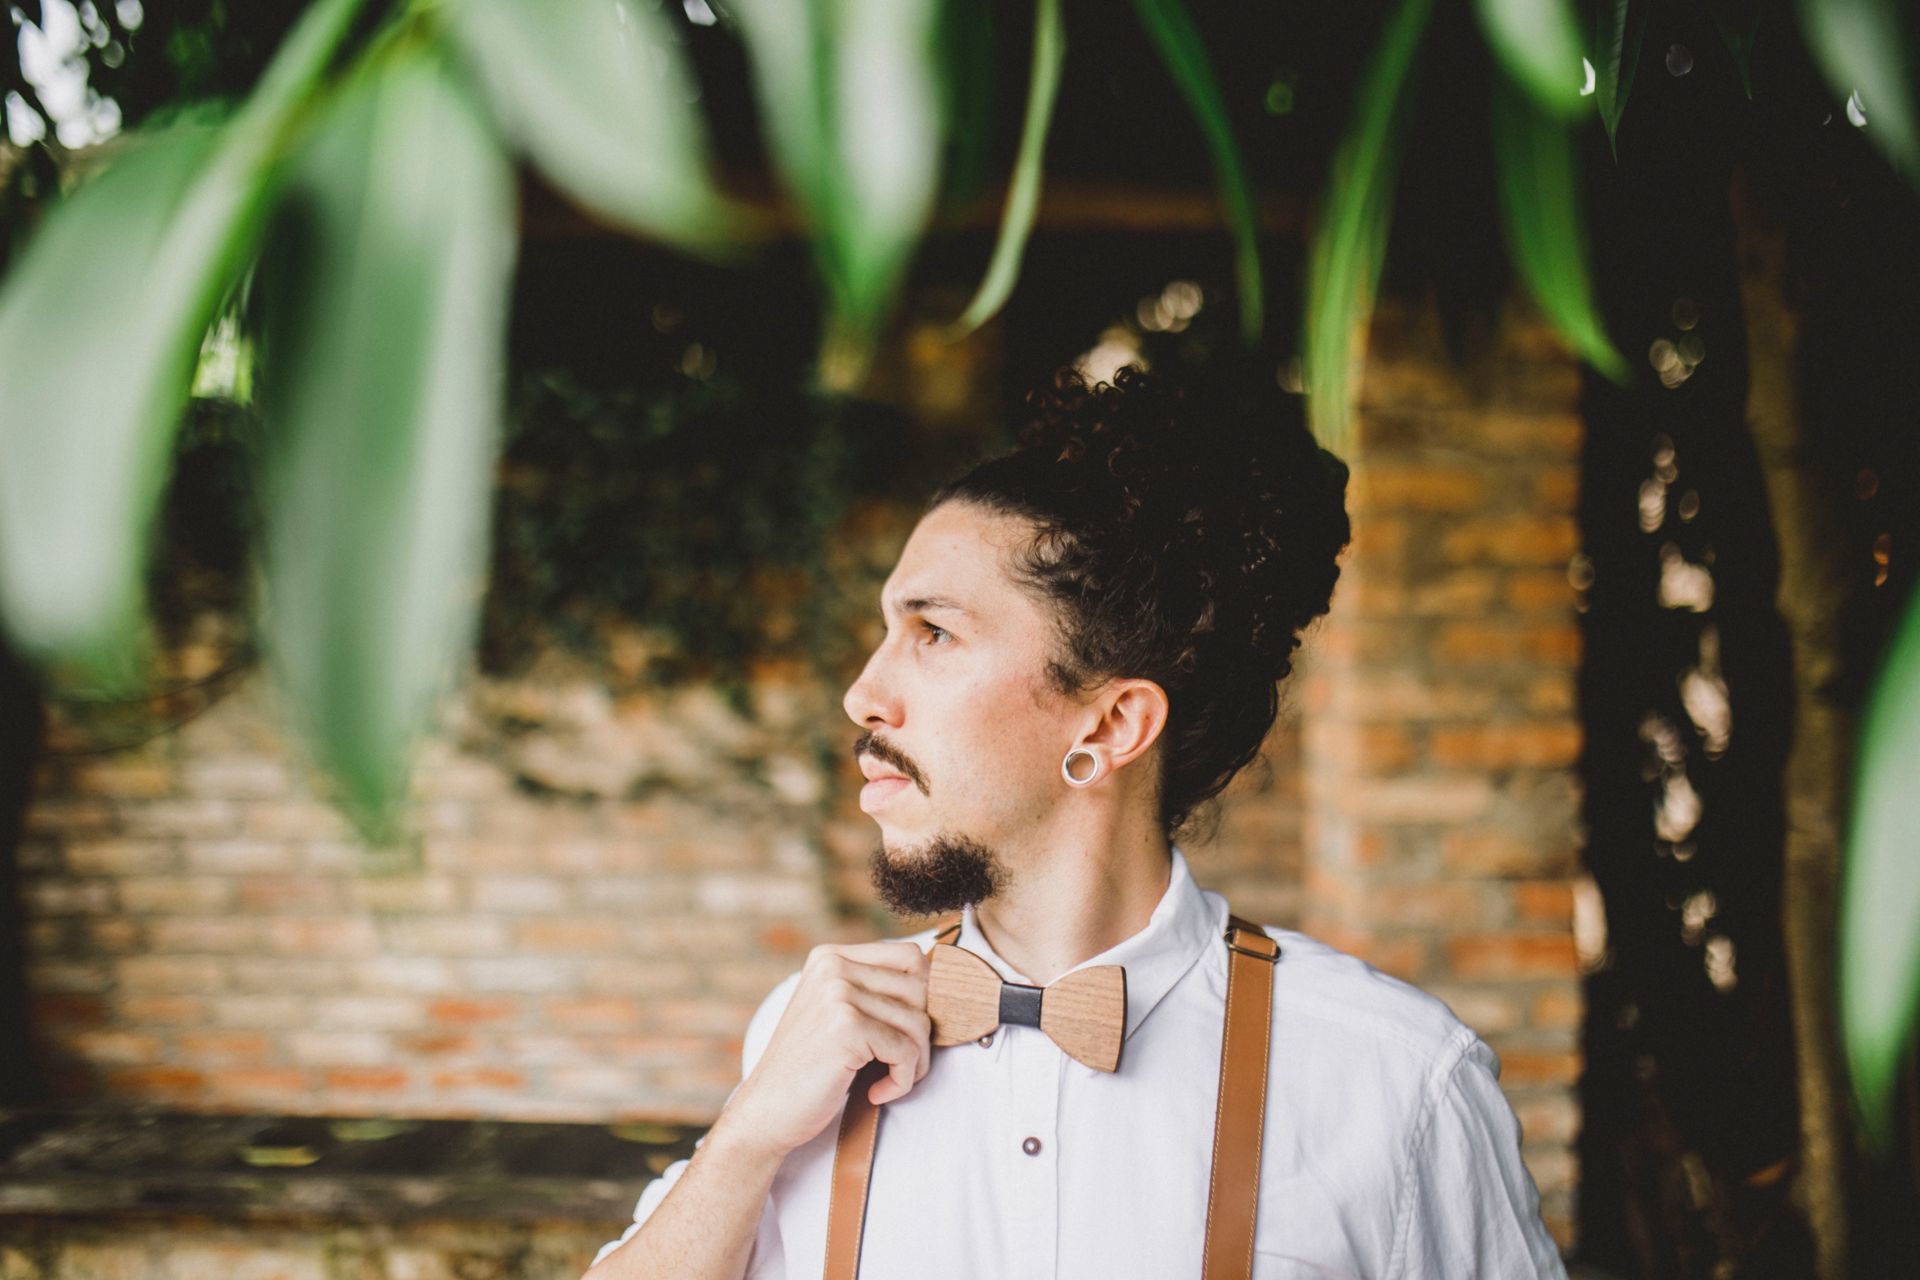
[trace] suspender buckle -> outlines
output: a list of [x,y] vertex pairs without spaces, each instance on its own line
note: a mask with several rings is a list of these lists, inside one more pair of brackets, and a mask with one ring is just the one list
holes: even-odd
[[[1229,950],[1271,963],[1276,963],[1280,952],[1279,945],[1262,931],[1246,929],[1240,926],[1230,926],[1223,935]],[[1236,940],[1236,935],[1246,935],[1254,943],[1250,946]]]

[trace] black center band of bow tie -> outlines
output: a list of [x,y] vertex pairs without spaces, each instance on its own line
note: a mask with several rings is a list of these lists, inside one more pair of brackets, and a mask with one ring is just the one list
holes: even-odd
[[1037,1028],[1041,1026],[1041,1010],[1044,988],[1035,986],[1004,982],[1000,992],[999,1015],[1001,1023],[1025,1025]]

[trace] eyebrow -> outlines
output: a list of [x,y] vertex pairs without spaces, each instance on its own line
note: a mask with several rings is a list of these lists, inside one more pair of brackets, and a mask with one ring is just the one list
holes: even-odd
[[[952,599],[938,596],[911,597],[898,602],[897,609],[904,613],[921,613],[933,610],[946,610],[973,617],[972,611]],[[886,622],[887,613],[883,602],[880,612],[881,621]]]

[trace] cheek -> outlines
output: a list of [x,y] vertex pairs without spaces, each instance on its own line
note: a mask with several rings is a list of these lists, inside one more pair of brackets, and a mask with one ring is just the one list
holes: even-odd
[[1029,689],[1012,681],[972,681],[956,689],[953,701],[947,709],[951,733],[940,755],[955,772],[955,794],[990,807],[1001,807],[1046,786],[1058,764],[1052,744],[1053,727],[1037,711]]

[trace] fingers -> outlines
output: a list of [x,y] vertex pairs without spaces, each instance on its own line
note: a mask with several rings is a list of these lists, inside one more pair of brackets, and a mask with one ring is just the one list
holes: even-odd
[[847,1047],[884,1064],[888,1070],[868,1087],[868,1097],[876,1106],[906,1095],[930,1068],[931,1025],[927,1010],[927,984],[931,954],[912,942],[887,941],[855,944],[823,944],[812,949],[806,961],[807,979],[817,998],[842,1006],[853,1021],[854,1042]]
[[[805,965],[817,975],[816,981],[837,977],[910,1005],[924,1008],[930,963],[912,944],[879,943],[845,947],[826,945],[814,948]],[[873,946],[892,948],[903,946],[909,951],[920,955],[920,961],[905,968],[896,967],[903,958],[898,951],[881,952],[879,961],[859,959],[860,954],[877,954],[864,949]]]
[[924,972],[928,969],[928,952],[915,943],[899,941],[879,941],[875,942],[844,944],[821,944],[814,947],[809,955],[809,963],[821,954],[836,954],[851,960],[903,973]]
[[895,1087],[892,1097],[904,1096],[925,1073],[930,1059],[930,1021],[924,1008],[912,1008],[855,987],[848,992],[849,1002],[868,1022],[868,1046],[872,1057],[888,1063],[890,1080]]

